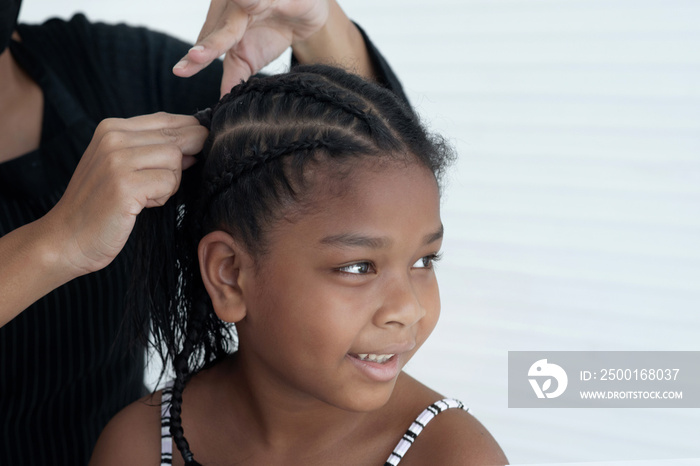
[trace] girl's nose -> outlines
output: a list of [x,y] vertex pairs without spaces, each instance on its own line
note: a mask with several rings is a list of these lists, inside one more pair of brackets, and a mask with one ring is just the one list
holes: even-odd
[[389,325],[395,325],[409,327],[415,324],[425,316],[426,312],[412,283],[409,276],[404,276],[393,279],[383,287],[383,298],[382,303],[375,315],[375,324],[381,327]]

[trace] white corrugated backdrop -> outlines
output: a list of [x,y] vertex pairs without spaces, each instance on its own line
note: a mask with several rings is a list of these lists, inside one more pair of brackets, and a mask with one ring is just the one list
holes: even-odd
[[[367,30],[397,71],[412,101],[429,125],[452,140],[460,155],[445,197],[443,217],[446,228],[445,257],[439,266],[444,315],[435,333],[407,370],[443,393],[463,399],[496,437],[513,463],[579,462],[613,460],[700,458],[700,411],[691,409],[508,409],[507,404],[507,352],[514,350],[700,350],[700,2],[695,0],[385,0],[345,0],[342,7]],[[194,41],[207,8],[207,1],[71,1],[25,0],[21,17],[26,22],[83,11],[91,18],[142,24]]]

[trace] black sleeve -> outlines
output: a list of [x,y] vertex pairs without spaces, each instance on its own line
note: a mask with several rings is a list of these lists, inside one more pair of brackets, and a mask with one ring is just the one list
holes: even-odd
[[[376,78],[378,83],[390,90],[410,107],[410,103],[399,80],[391,68],[387,61],[372,42],[368,35],[358,24],[353,22],[361,34],[365,43],[372,65],[377,73]],[[299,63],[295,56],[292,54],[292,66],[298,65]]]
[[70,94],[77,96],[88,114],[98,122],[107,117],[128,117],[160,111],[189,114],[212,105],[218,100],[222,66],[218,60],[192,78],[179,78],[173,75],[171,70],[174,64],[187,53],[189,45],[181,41],[145,28],[89,22],[85,16],[78,14],[69,21],[53,19],[39,26],[22,26],[33,30],[28,35],[34,42],[31,46],[57,76]]
[[389,89],[410,106],[410,102],[404,92],[402,85],[390,66],[387,61],[372,42],[367,34],[357,23],[355,23],[365,42],[372,63],[377,73],[377,81],[383,86]]

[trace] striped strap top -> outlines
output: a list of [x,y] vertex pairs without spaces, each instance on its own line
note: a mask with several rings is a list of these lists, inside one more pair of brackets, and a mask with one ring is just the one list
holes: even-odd
[[170,432],[170,402],[172,395],[172,389],[173,383],[171,380],[162,391],[161,410],[161,466],[167,466],[172,465],[172,455],[173,447],[172,436]]
[[429,406],[416,418],[398,443],[385,463],[385,466],[394,466],[398,465],[417,437],[423,430],[428,423],[436,416],[442,412],[449,409],[460,409],[467,411],[463,403],[455,399],[445,398],[434,403]]
[[[429,422],[436,416],[442,412],[449,409],[460,409],[467,411],[463,403],[455,399],[445,398],[434,403],[427,407],[413,422],[396,446],[387,460],[384,466],[394,466],[398,465],[409,449],[415,440]],[[162,390],[161,415],[161,466],[172,466],[173,444],[170,432],[170,400],[172,392],[172,385],[170,384]]]

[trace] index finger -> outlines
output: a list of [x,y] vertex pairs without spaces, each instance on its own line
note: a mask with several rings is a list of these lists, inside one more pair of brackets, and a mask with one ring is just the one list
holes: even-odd
[[225,54],[237,45],[244,35],[248,27],[249,16],[240,6],[228,0],[213,0],[201,31],[196,45],[190,49],[186,55],[174,66],[173,73],[181,77],[189,77],[199,72],[217,58]]

